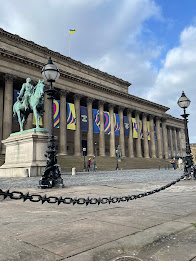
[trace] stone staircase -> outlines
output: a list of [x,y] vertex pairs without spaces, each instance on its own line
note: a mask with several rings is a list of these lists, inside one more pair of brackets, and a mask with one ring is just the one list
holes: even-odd
[[[125,158],[119,162],[118,161],[119,170],[132,169],[150,169],[150,168],[154,169],[165,168],[171,168],[172,166],[169,161],[170,160],[160,159],[153,159],[135,158],[131,159],[129,158]],[[58,164],[59,164],[61,168],[61,172],[71,172],[71,170],[74,166],[76,168],[77,172],[79,172],[83,171],[84,163],[84,157],[68,156],[58,156]],[[115,170],[116,168],[117,163],[116,158],[98,156],[96,159],[97,170],[103,171],[106,170]],[[85,157],[86,167],[87,165],[88,157]],[[91,168],[92,170],[92,166],[91,164]]]
[[[119,170],[132,169],[151,169],[167,168],[171,168],[172,166],[169,161],[170,160],[161,159],[157,159],[131,158],[133,159],[127,157],[120,161],[122,162],[118,162]],[[84,167],[84,158],[83,156],[79,157],[73,156],[60,156],[60,154],[57,158],[58,160],[58,164],[59,164],[61,168],[61,172],[71,172],[72,168],[75,167],[77,172],[82,172]],[[108,170],[115,170],[116,168],[117,163],[116,158],[97,156],[99,157],[96,157],[97,170],[101,171]],[[3,164],[5,160],[5,156],[0,154],[0,166],[3,165]],[[88,157],[85,157],[86,167],[87,165]],[[92,168],[92,163],[91,165],[91,170]]]

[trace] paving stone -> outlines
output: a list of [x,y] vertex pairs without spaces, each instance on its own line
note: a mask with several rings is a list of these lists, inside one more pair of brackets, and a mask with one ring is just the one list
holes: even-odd
[[67,224],[61,225],[57,225],[51,228],[47,229],[45,234],[43,230],[38,230],[30,233],[26,233],[22,235],[17,236],[17,238],[25,242],[52,252],[56,254],[61,256],[68,257],[88,250],[111,241],[113,241],[137,232],[139,230],[137,229],[120,225],[117,226],[111,223],[94,220],[84,219],[86,220],[80,220]]

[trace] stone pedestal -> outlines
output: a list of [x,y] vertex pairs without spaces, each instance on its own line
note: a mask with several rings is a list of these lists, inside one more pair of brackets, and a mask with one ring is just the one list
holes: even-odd
[[2,141],[6,148],[5,162],[0,168],[0,177],[26,177],[41,176],[44,169],[46,165],[46,159],[45,154],[47,149],[48,131],[42,128],[32,129],[21,132],[11,134],[8,138]]

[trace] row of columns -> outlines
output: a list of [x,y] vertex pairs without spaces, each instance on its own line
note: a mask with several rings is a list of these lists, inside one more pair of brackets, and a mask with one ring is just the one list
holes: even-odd
[[[156,158],[156,148],[154,132],[154,117],[156,120],[157,150],[158,154],[158,158],[163,158],[163,155],[167,160],[168,156],[168,142],[166,120],[162,120],[162,136],[160,127],[161,121],[161,117],[155,117],[152,115],[149,116],[150,126],[150,144],[148,141],[147,130],[147,113],[142,113],[143,126],[144,146],[144,158],[150,158],[148,157]],[[87,104],[88,118],[89,126],[87,136],[87,150],[89,156],[94,154],[93,131],[93,123],[92,108],[93,98],[87,98]],[[100,121],[99,148],[99,156],[105,156],[105,144],[104,121],[104,101],[99,101],[98,105]],[[114,109],[114,105],[110,104],[109,107],[109,111],[111,123],[110,144],[110,156],[115,157],[116,153],[116,149],[114,129],[114,123],[113,119]],[[120,123],[120,132],[119,143],[122,150],[122,156],[125,156],[125,143],[124,130],[123,113],[124,107],[118,106],[118,111]],[[74,156],[81,156],[81,140],[80,125],[80,121],[76,120],[76,130],[74,133]],[[60,153],[66,155],[67,153],[66,138],[65,138],[67,129],[66,126],[66,120],[63,121],[61,119],[60,123]],[[60,118],[62,119],[66,119],[66,98],[67,92],[62,91],[61,93],[60,104],[64,103],[63,104],[60,110]],[[128,140],[128,149],[129,157],[134,157],[133,142],[133,137],[132,128],[130,128],[130,132]],[[76,113],[76,119],[80,119],[80,100],[82,96],[75,94],[74,97],[74,102]],[[142,158],[141,144],[141,140],[139,137],[136,141],[136,157]],[[137,125],[139,126],[141,112],[137,111],[134,111]],[[128,109],[128,113],[127,114],[130,126],[132,126],[132,109]],[[181,144],[179,135],[175,140],[176,144]],[[163,140],[163,153],[162,152],[162,138]],[[150,156],[149,151],[152,151]],[[151,148],[149,150],[149,143]]]
[[[13,84],[14,76],[6,74],[5,79],[5,90],[3,96],[3,89],[0,87],[0,111],[4,113],[0,113],[0,123],[3,123],[0,129],[0,140],[5,139],[12,133],[12,106],[10,106],[13,102]],[[69,92],[61,90],[60,93],[60,119],[65,119],[60,121],[60,137],[59,149],[61,154],[67,155],[67,137],[66,104],[66,97]],[[149,155],[149,144],[147,134],[147,114],[142,112],[144,144],[144,158],[150,158],[148,157],[156,158],[156,150],[154,132],[154,115],[149,115],[150,127],[150,147],[151,155]],[[74,102],[76,113],[76,129],[74,132],[74,155],[79,156],[81,155],[81,143],[80,120],[80,103],[81,95],[75,94],[74,97]],[[87,137],[88,154],[92,156],[94,151],[93,134],[93,122],[92,107],[93,99],[87,98],[88,121],[89,125]],[[99,101],[98,105],[100,120],[99,149],[99,156],[105,156],[105,145],[104,122],[104,102]],[[178,152],[178,146],[182,150],[180,141],[179,131],[176,132],[176,128],[169,128],[169,137],[171,153],[172,157],[174,154],[174,150]],[[114,113],[114,105],[110,104],[109,107],[109,111],[111,123],[110,146],[110,156],[115,158],[116,150],[113,115]],[[122,150],[122,156],[125,156],[125,141],[124,132],[123,113],[124,107],[119,106],[118,111],[120,122],[120,132],[119,143]],[[162,142],[160,124],[160,118],[156,116],[156,128],[157,140],[158,158],[162,158]],[[167,134],[166,121],[162,120],[163,153],[165,158],[168,159],[168,139]],[[48,130],[49,124],[49,102],[45,94],[44,101],[45,106],[44,121],[44,127]],[[130,128],[130,134],[128,140],[128,149],[129,157],[134,157],[132,128]],[[136,141],[136,157],[142,157],[141,144],[141,140],[139,137]],[[132,109],[128,109],[127,114],[130,126],[132,126]],[[140,116],[141,112],[135,110],[135,117],[137,125],[139,126]],[[26,126],[27,129],[32,127],[32,115],[28,119]],[[4,149],[2,145],[2,153]]]
[[180,130],[170,126],[168,128],[168,140],[170,147],[169,145],[170,149],[170,153],[171,157],[177,156],[178,155],[182,155],[182,147],[180,134]]

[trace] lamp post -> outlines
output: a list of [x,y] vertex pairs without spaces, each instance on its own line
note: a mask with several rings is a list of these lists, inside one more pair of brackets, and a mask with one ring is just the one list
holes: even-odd
[[53,87],[53,82],[54,82],[59,78],[60,74],[58,69],[53,63],[51,58],[50,56],[48,62],[42,69],[42,75],[44,79],[45,80],[50,83],[50,88],[44,92],[47,92],[50,107],[49,116],[49,129],[48,144],[48,148],[45,156],[47,157],[45,171],[44,169],[43,174],[39,182],[39,186],[38,187],[42,189],[56,187],[64,187],[63,180],[61,177],[61,174],[58,166],[57,163],[54,133],[54,129],[53,108],[53,101],[55,96],[57,92]]
[[94,143],[95,147],[95,155],[97,158],[97,142]]
[[119,167],[118,164],[118,150],[116,148],[116,169],[117,171]]
[[189,106],[191,102],[186,96],[183,90],[181,96],[178,100],[177,104],[184,110],[184,114],[181,115],[184,119],[185,134],[186,144],[186,151],[185,162],[184,173],[186,177],[190,176],[193,165],[193,161],[191,151],[189,140],[188,127],[188,118],[189,114],[186,113],[186,110]]
[[86,152],[86,148],[84,146],[83,150],[84,162],[83,172],[84,170],[85,172],[86,168],[85,158]]

